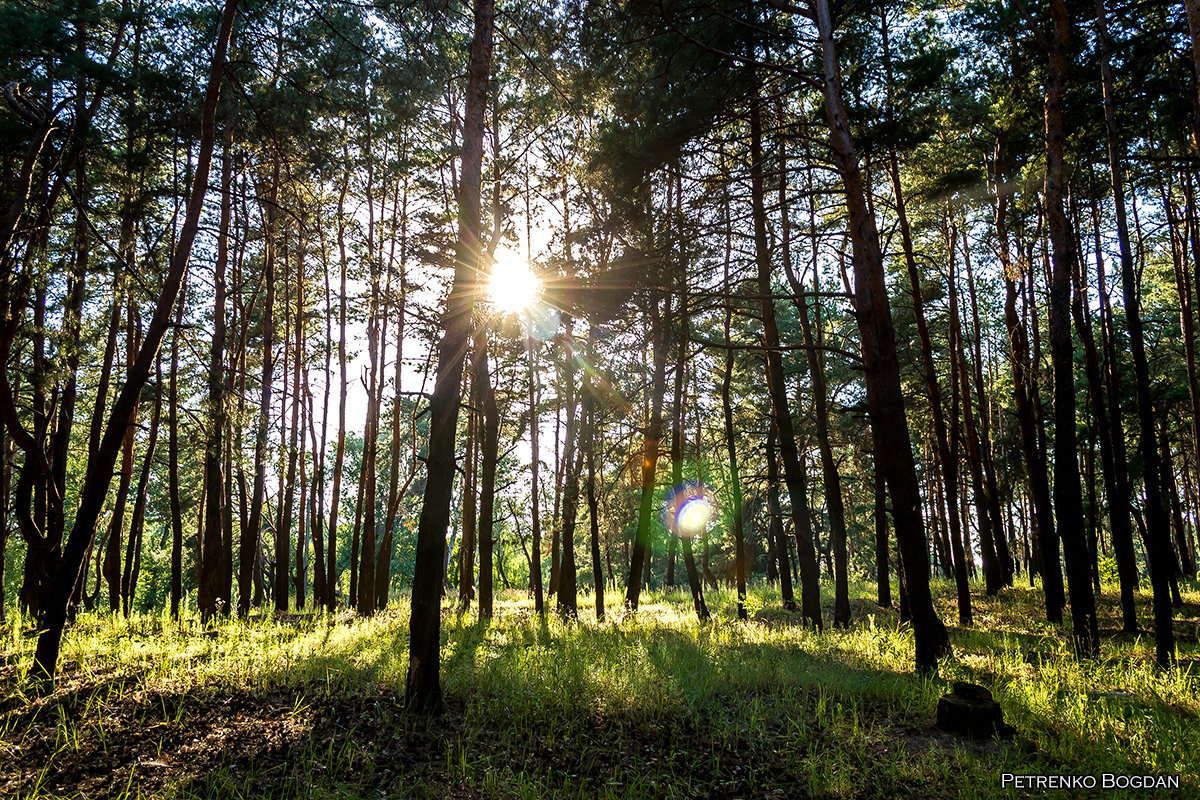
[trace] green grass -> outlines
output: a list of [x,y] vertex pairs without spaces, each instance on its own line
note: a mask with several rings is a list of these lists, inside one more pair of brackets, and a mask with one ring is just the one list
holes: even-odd
[[[708,594],[717,618],[703,626],[696,621],[686,593],[644,595],[641,611],[597,624],[585,597],[579,622],[537,617],[524,594],[502,593],[492,625],[444,614],[442,664],[447,711],[435,717],[407,714],[400,703],[407,664],[407,601],[368,620],[342,614],[224,622],[206,631],[193,616],[176,623],[167,616],[82,616],[65,640],[58,689],[45,697],[23,693],[34,642],[19,622],[0,630],[0,797],[310,797],[683,798],[1088,796],[1085,792],[1021,791],[1001,787],[1001,773],[1180,775],[1182,789],[1155,796],[1193,796],[1200,788],[1200,724],[1196,632],[1200,594],[1193,586],[1176,616],[1182,668],[1165,675],[1153,667],[1153,638],[1106,637],[1100,659],[1080,664],[1066,646],[1067,631],[1042,623],[1039,595],[1027,587],[1012,587],[999,598],[976,597],[976,627],[950,630],[954,649],[933,679],[912,674],[912,634],[871,602],[873,585],[851,586],[856,623],[847,631],[812,632],[779,607],[778,591],[761,585],[752,591],[755,620],[736,622],[731,592]],[[965,742],[933,728],[934,709],[952,681],[966,679],[989,686],[1018,732],[1013,742]],[[1101,629],[1116,629],[1113,587],[1101,599]],[[937,587],[944,620],[955,620],[951,586]]]

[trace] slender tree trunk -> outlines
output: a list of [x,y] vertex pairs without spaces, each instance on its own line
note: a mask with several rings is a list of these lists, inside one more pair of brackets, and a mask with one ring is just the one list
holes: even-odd
[[[1191,47],[1194,70],[1194,85],[1196,96],[1196,113],[1194,120],[1193,149],[1200,154],[1200,0],[1184,0],[1183,4],[1186,12],[1191,42]],[[1200,271],[1200,264],[1196,267]]]
[[760,110],[761,101],[753,99],[750,113],[751,135],[751,190],[758,289],[766,350],[767,380],[784,468],[784,477],[791,500],[791,512],[797,543],[801,582],[802,608],[805,621],[820,630],[822,626],[818,564],[813,544],[814,540],[808,508],[807,479],[796,442],[783,372],[779,335],[771,283],[771,266],[767,234],[763,171],[762,128]]
[[1026,469],[1029,480],[1029,495],[1037,536],[1034,552],[1036,568],[1030,567],[1030,579],[1035,571],[1042,574],[1047,620],[1053,623],[1061,622],[1064,599],[1062,576],[1057,557],[1058,540],[1053,518],[1048,477],[1038,440],[1035,408],[1037,389],[1029,354],[1029,342],[1026,325],[1017,313],[1017,297],[1023,294],[1024,277],[1012,257],[1007,225],[1009,200],[1012,190],[1006,177],[1008,132],[1004,131],[997,136],[994,161],[996,192],[995,225],[1006,293],[1005,306],[1005,320],[1013,379],[1014,403]]
[[822,50],[825,105],[835,163],[843,183],[848,214],[850,237],[854,252],[855,308],[861,336],[864,373],[874,436],[889,491],[905,579],[903,583],[911,610],[916,644],[915,660],[918,670],[933,670],[949,646],[945,628],[932,604],[926,546],[915,467],[905,409],[889,301],[886,292],[882,255],[874,215],[868,210],[848,120],[842,101],[828,0],[814,0]]
[[641,473],[641,493],[637,529],[631,555],[631,565],[627,582],[625,604],[631,611],[636,611],[643,580],[643,568],[650,542],[655,480],[662,436],[662,409],[665,392],[666,362],[666,332],[669,328],[670,304],[668,299],[663,301],[663,310],[660,314],[657,300],[652,301],[650,309],[650,327],[653,355],[653,375],[651,391],[651,409],[644,437],[644,456]]
[[462,532],[459,543],[459,569],[458,580],[459,614],[466,613],[475,594],[475,555],[477,547],[477,491],[479,424],[477,384],[472,375],[468,396],[471,400],[467,410],[466,434],[461,499],[462,510],[461,517]]
[[201,113],[201,135],[196,168],[183,227],[141,348],[127,375],[125,383],[115,403],[98,450],[92,454],[81,492],[74,525],[55,576],[39,638],[32,671],[34,680],[53,682],[68,604],[85,555],[95,533],[95,524],[105,500],[120,446],[140,393],[148,378],[185,276],[208,184],[208,175],[215,136],[215,113],[229,40],[238,0],[227,0],[224,7],[209,76],[207,90]]
[[[747,585],[745,546],[741,487],[730,388],[731,390],[734,355],[732,347],[727,347],[721,391],[721,396],[726,444],[729,458],[731,505],[729,512],[733,523],[734,537],[735,574],[737,589],[737,611],[739,619],[748,619],[745,604]],[[726,344],[730,344],[731,303],[726,302],[724,318],[724,333]],[[677,416],[682,417],[682,399],[678,397],[677,386]],[[681,335],[680,354],[686,350],[686,338]],[[681,479],[676,479],[675,486],[681,486]],[[728,282],[728,262],[725,275]]]
[[[531,558],[531,580],[535,601],[535,611],[540,614],[544,614],[545,608],[542,573],[542,535],[539,501],[540,497],[539,474],[540,461],[539,438],[540,426],[539,383],[535,367],[535,338],[531,331],[526,340],[528,368],[530,415],[531,468],[531,493],[530,497],[532,553]],[[589,486],[589,499],[594,495],[594,487]],[[532,319],[530,325],[532,330]]]
[[[845,514],[840,478],[834,459],[829,432],[828,395],[824,361],[813,328],[802,283],[793,270],[786,186],[787,174],[782,139],[780,145],[780,180],[779,193],[781,220],[781,244],[785,274],[795,295],[810,376],[814,407],[818,448],[822,467],[822,475],[830,528],[830,546],[833,551],[835,581],[834,628],[849,628],[851,614],[848,595],[848,565]],[[809,266],[813,272],[814,301],[818,304],[817,323],[819,327],[819,294],[821,290],[817,258],[817,238],[812,238],[812,260]],[[810,221],[811,230],[816,231],[815,195],[811,191],[811,171],[809,175]],[[729,378],[730,360],[726,361],[726,382]]]
[[347,283],[347,261],[345,241],[345,214],[344,207],[349,179],[348,170],[344,175],[338,206],[338,240],[340,271],[338,360],[339,370],[338,432],[333,471],[333,480],[330,505],[327,568],[327,607],[332,611],[336,607],[337,561],[336,545],[345,450],[346,404],[348,389],[347,362],[347,337],[346,333],[348,310]]
[[277,240],[276,214],[280,176],[280,167],[277,159],[272,167],[268,201],[265,205],[266,223],[263,262],[264,301],[262,331],[262,366],[261,370],[259,412],[254,451],[254,477],[248,526],[242,532],[239,550],[239,614],[244,615],[248,613],[251,601],[250,586],[256,563],[262,551],[262,523],[266,486],[266,463],[274,371],[274,329],[275,263]]
[[1076,255],[1072,231],[1064,210],[1063,185],[1063,158],[1064,136],[1062,101],[1067,82],[1068,50],[1072,29],[1071,17],[1064,0],[1051,0],[1049,8],[1054,28],[1048,51],[1048,70],[1046,78],[1045,116],[1046,154],[1045,195],[1049,236],[1053,251],[1049,315],[1051,358],[1054,371],[1054,404],[1055,420],[1054,443],[1054,497],[1055,513],[1062,539],[1076,650],[1080,657],[1093,657],[1099,649],[1095,603],[1089,573],[1086,542],[1084,536],[1081,488],[1077,454],[1075,395],[1070,309],[1071,275]]
[[[130,411],[122,441],[121,463],[114,509],[110,519],[108,543],[104,570],[109,589],[109,607],[112,612],[120,611],[123,595],[121,561],[121,548],[124,517],[132,475],[136,438],[138,409],[140,404],[140,397],[136,397]],[[126,330],[127,370],[131,369],[136,358],[139,345],[138,326],[136,304],[131,300],[127,308]]]
[[204,480],[207,487],[205,518],[206,539],[204,549],[212,556],[211,563],[200,575],[201,617],[206,621],[214,617],[222,603],[227,613],[229,597],[219,597],[218,580],[219,558],[215,557],[221,550],[222,515],[227,503],[221,466],[227,417],[224,393],[225,382],[223,373],[225,354],[226,326],[225,316],[226,296],[226,274],[231,213],[232,150],[232,126],[227,122],[224,127],[222,163],[220,216],[214,274],[213,324],[208,375],[208,434],[205,446],[204,467]]
[[124,601],[123,613],[127,618],[131,613],[141,559],[144,524],[149,482],[158,437],[162,403],[162,378],[160,364],[156,359],[155,367],[156,379],[154,403],[143,464],[136,491],[130,529],[130,536],[123,579],[122,594]]
[[984,499],[987,511],[992,520],[993,544],[1000,571],[1001,586],[1011,586],[1014,570],[1012,558],[1005,534],[997,480],[992,455],[992,446],[990,430],[989,395],[985,388],[983,373],[983,342],[985,333],[980,321],[976,288],[967,233],[964,227],[961,240],[971,310],[974,342],[974,366],[973,375],[976,399],[979,411],[978,420],[979,453],[983,476]]
[[474,0],[474,31],[468,64],[459,200],[459,237],[456,245],[454,281],[442,320],[443,339],[439,345],[437,375],[430,403],[430,433],[426,491],[418,527],[410,631],[410,658],[406,686],[406,700],[409,706],[430,709],[442,705],[439,673],[441,568],[454,474],[454,443],[464,357],[469,345],[471,317],[476,295],[473,285],[480,267],[479,231],[483,124],[491,66],[494,0]]
[[[601,437],[596,411],[596,401],[592,370],[587,370],[583,398],[583,411],[585,430],[584,444],[587,469],[587,497],[596,617],[598,622],[605,620],[605,591],[603,567],[600,548],[599,509],[596,488],[598,478],[596,474],[596,440]],[[596,329],[589,323],[587,358],[589,364],[596,364],[595,345]],[[540,559],[540,551],[535,547],[531,567],[535,559]],[[536,427],[536,417],[530,420]],[[534,458],[536,464],[536,450]]]
[[[477,349],[478,366],[475,372],[483,422],[480,474],[481,485],[478,528],[479,550],[479,619],[491,619],[493,612],[494,537],[496,482],[500,420],[488,362],[486,333],[480,332],[481,341]],[[560,592],[559,601],[561,606],[564,595]],[[579,479],[576,474],[576,493]],[[572,583],[574,578],[572,563]]]
[[[964,545],[962,524],[957,504],[954,500],[959,481],[957,444],[952,446],[953,438],[947,430],[941,391],[934,360],[932,342],[924,309],[924,300],[908,221],[906,201],[901,187],[899,161],[893,148],[889,153],[890,176],[896,203],[898,221],[921,350],[923,374],[929,399],[940,468],[944,480],[947,518],[957,597],[960,625],[971,625],[973,620],[968,573],[968,550]],[[957,426],[957,415],[954,415],[953,425]]]
[[949,299],[949,339],[952,363],[951,376],[962,402],[963,437],[979,529],[979,537],[986,591],[990,596],[998,593],[1004,582],[995,545],[995,536],[984,487],[981,448],[971,401],[971,386],[958,300],[959,295],[956,256],[957,229],[947,209],[942,221],[943,240],[947,259],[947,292]]
[[176,315],[176,325],[171,337],[170,371],[167,402],[168,424],[168,493],[172,538],[171,561],[171,616],[178,620],[182,596],[182,554],[183,550],[182,507],[180,496],[178,470],[179,452],[178,421],[178,371],[179,339],[186,300],[186,287],[180,293]]
[[[577,410],[576,381],[576,356],[572,317],[565,313],[562,318],[563,334],[563,351],[565,370],[565,399],[567,410],[564,456],[565,469],[560,526],[560,553],[557,592],[557,612],[565,618],[577,617],[577,569],[575,559],[574,536],[578,513],[579,487],[583,453],[579,445],[580,436]],[[570,228],[568,224],[567,262],[571,265],[571,253],[569,239]]]
[[874,480],[874,510],[876,561],[876,572],[878,592],[877,604],[881,607],[888,608],[892,606],[889,566],[889,535],[888,528],[886,483],[880,471],[876,468]]

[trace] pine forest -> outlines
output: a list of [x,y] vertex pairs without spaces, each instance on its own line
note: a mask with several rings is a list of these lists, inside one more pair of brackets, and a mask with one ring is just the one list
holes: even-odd
[[332,0],[0,0],[0,796],[18,798],[827,798],[1194,797],[1200,790],[1200,340],[1200,0],[972,0],[956,3],[813,0]]

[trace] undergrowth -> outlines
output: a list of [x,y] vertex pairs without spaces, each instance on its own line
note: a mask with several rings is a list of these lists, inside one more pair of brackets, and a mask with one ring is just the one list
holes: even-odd
[[[750,622],[736,620],[734,596],[726,589],[708,594],[714,620],[698,623],[686,592],[646,593],[636,615],[615,608],[599,623],[586,596],[577,622],[537,616],[524,593],[502,592],[490,624],[444,610],[442,664],[446,711],[434,717],[407,713],[402,703],[407,657],[407,599],[366,620],[348,612],[255,617],[203,626],[197,617],[81,615],[65,639],[56,691],[39,697],[26,688],[34,641],[25,620],[0,628],[0,796],[18,798],[382,797],[611,798],[972,797],[1056,796],[1056,792],[1016,790],[1002,785],[1002,774],[1180,776],[1181,788],[1154,796],[1193,796],[1200,788],[1200,700],[1196,634],[1200,592],[1186,589],[1176,621],[1181,667],[1164,674],[1153,664],[1153,639],[1118,634],[1113,586],[1101,597],[1102,656],[1082,663],[1070,653],[1068,630],[1042,622],[1039,591],[1018,585],[991,599],[975,595],[975,627],[955,628],[952,586],[938,586],[937,598],[954,646],[935,677],[912,674],[912,632],[871,601],[873,585],[852,585],[854,623],[848,630],[809,631],[798,615],[782,611],[776,588],[754,587]],[[934,709],[955,679],[988,686],[1018,732],[1012,741],[967,742],[934,729]],[[1141,596],[1142,620],[1150,597]]]

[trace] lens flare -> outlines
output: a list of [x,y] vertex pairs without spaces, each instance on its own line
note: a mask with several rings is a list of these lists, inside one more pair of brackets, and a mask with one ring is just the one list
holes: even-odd
[[717,506],[714,493],[698,481],[688,481],[671,490],[664,502],[664,522],[672,534],[681,538],[694,538],[703,534],[717,513]]
[[560,316],[556,310],[544,302],[537,302],[525,309],[522,318],[528,335],[539,341],[548,341],[555,335],[560,323]]

